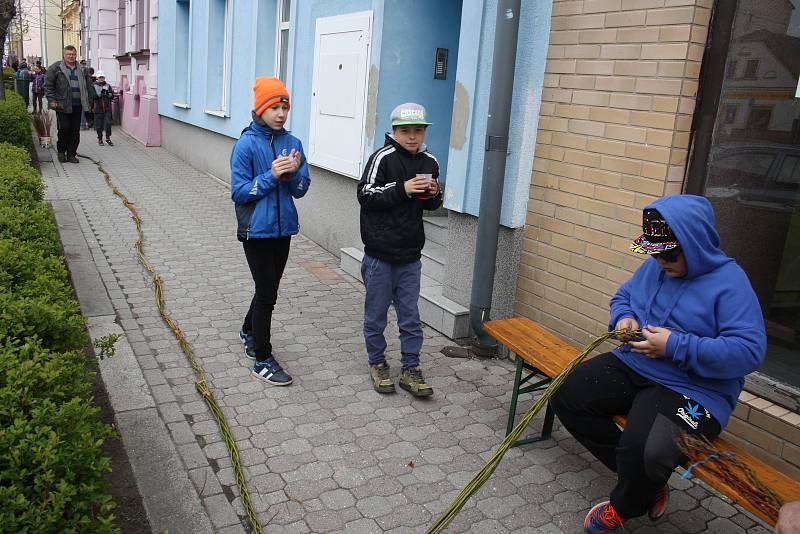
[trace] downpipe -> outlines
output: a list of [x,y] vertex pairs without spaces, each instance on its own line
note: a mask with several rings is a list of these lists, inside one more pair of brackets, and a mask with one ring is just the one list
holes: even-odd
[[479,356],[490,357],[497,353],[497,342],[485,332],[482,324],[490,318],[496,267],[497,247],[506,164],[508,153],[508,137],[513,89],[521,0],[499,0],[497,10],[489,104],[479,216],[470,305],[470,325],[475,335],[472,346],[472,352]]

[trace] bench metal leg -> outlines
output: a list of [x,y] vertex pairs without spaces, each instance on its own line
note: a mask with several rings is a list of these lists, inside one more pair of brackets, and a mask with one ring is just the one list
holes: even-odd
[[514,384],[513,386],[511,403],[508,417],[506,437],[510,434],[514,428],[520,384],[524,362],[521,358],[517,358],[516,363],[516,368]]
[[[546,388],[552,380],[548,378],[540,381],[534,384],[526,386],[524,385],[539,371],[531,366],[526,364],[521,358],[516,358],[516,370],[508,419],[506,437],[512,432],[515,425],[516,414],[519,394],[542,390]],[[541,433],[539,436],[515,441],[512,447],[518,446],[539,441],[550,439],[554,421],[554,413],[549,402],[547,405]],[[530,374],[523,379],[522,374],[523,369],[529,370]]]

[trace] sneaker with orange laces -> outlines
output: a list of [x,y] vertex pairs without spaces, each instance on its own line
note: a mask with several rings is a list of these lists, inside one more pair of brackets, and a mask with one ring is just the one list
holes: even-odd
[[648,511],[648,516],[651,521],[656,521],[664,515],[669,501],[669,488],[666,484],[660,489],[659,489],[652,502]]
[[584,521],[584,532],[588,534],[603,534],[612,533],[619,527],[623,527],[624,521],[610,503],[610,501],[605,501],[594,506],[588,513]]

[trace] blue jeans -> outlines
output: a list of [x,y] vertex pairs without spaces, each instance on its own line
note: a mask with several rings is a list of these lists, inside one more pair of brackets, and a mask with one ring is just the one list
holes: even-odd
[[387,345],[384,334],[389,306],[393,303],[396,309],[401,345],[401,366],[403,370],[419,367],[419,354],[422,347],[423,337],[418,307],[421,276],[421,261],[404,264],[394,264],[365,255],[361,265],[361,271],[366,290],[363,330],[370,366],[385,361],[385,352]]

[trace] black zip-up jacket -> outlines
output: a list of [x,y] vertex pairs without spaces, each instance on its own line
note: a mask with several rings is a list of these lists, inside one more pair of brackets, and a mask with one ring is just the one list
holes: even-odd
[[432,174],[436,180],[439,176],[439,164],[423,143],[418,152],[413,154],[401,147],[391,135],[387,133],[384,147],[372,154],[368,161],[358,187],[358,198],[360,205],[360,229],[366,255],[392,263],[405,264],[420,259],[425,240],[422,216],[424,210],[435,210],[441,206],[443,198],[441,188],[435,196],[425,201],[406,195],[404,182],[420,174]]

